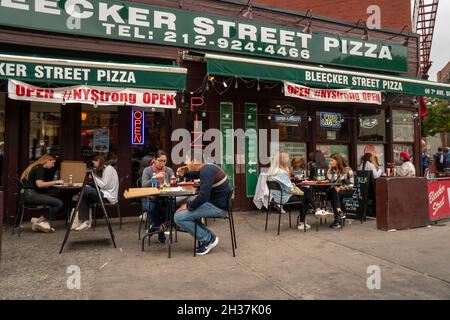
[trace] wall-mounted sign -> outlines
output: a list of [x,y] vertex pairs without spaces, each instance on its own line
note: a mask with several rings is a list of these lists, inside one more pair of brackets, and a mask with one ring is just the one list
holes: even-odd
[[[69,1],[43,0],[27,1],[0,1],[0,24],[13,27],[112,39],[178,47],[191,48],[208,51],[217,51],[307,62],[315,62],[333,65],[341,65],[367,69],[373,69],[396,72],[408,72],[408,55],[407,48],[400,45],[369,41],[331,34],[315,32],[309,34],[301,33],[300,28],[295,28],[253,21],[236,19],[236,13],[228,17],[183,10],[153,6],[141,3],[113,0],[104,0],[100,1],[86,0]],[[235,7],[239,11],[241,7]]]
[[311,88],[293,83],[284,81],[284,90],[285,96],[307,100],[329,102],[338,102],[374,104],[382,105],[382,96],[380,91],[368,91],[344,89],[333,89]]
[[145,113],[142,111],[132,111],[132,130],[131,134],[132,138],[132,144],[135,145],[143,145],[144,143],[144,125]]
[[301,116],[285,115],[274,115],[274,122],[277,123],[297,124],[300,124],[301,122]]
[[377,126],[378,124],[378,119],[374,117],[362,117],[360,120],[361,129],[362,128],[367,129],[371,129]]
[[320,112],[320,126],[324,128],[340,129],[342,125],[342,115],[339,113]]
[[14,80],[9,80],[8,85],[8,96],[10,99],[42,102],[62,104],[73,103],[82,103],[100,106],[103,105],[134,106],[150,108],[149,107],[172,109],[176,108],[176,102],[175,98],[177,93],[173,91],[131,88],[106,87],[88,86],[84,85],[76,86],[52,88],[43,88],[35,86],[22,82]]
[[280,113],[284,115],[294,115],[296,112],[296,110],[294,106],[290,105],[282,105],[280,108]]

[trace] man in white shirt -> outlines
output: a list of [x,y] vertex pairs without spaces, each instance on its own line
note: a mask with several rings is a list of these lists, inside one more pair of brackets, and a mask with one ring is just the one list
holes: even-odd
[[401,152],[400,154],[400,158],[402,162],[403,162],[401,166],[398,170],[398,175],[401,176],[416,176],[415,168],[413,164],[411,163],[409,154],[406,152]]

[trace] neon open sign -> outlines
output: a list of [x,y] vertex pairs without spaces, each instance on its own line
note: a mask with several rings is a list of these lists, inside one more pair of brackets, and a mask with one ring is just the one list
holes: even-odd
[[132,144],[135,145],[143,145],[144,143],[144,114],[146,114],[142,111],[133,111],[132,114]]

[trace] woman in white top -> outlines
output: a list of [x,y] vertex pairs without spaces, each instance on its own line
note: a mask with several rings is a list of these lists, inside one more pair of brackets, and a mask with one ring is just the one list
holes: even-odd
[[281,197],[281,192],[277,190],[272,190],[273,199],[278,203],[289,206],[290,202],[304,202],[302,208],[296,205],[290,205],[293,209],[301,209],[300,214],[300,223],[297,228],[301,230],[310,228],[310,225],[305,222],[306,210],[311,207],[315,209],[317,215],[323,215],[322,210],[315,203],[310,190],[306,189],[300,190],[295,184],[290,181],[289,155],[286,152],[276,153],[272,160],[270,168],[268,172],[268,180],[278,181],[283,191],[282,193],[283,197]]
[[378,165],[377,161],[372,153],[366,153],[361,159],[362,161],[359,169],[361,170],[368,171],[372,171],[374,179],[376,179],[380,177],[382,173],[381,170]]
[[403,163],[402,164],[400,168],[398,169],[397,174],[400,176],[416,176],[415,168],[413,164],[411,163],[409,154],[406,152],[401,152],[400,154],[400,158]]
[[[104,203],[110,203],[114,204],[118,202],[119,180],[116,170],[111,166],[105,164],[105,158],[101,155],[95,155],[92,161],[94,168],[94,178],[99,188]],[[90,228],[89,213],[89,205],[100,201],[95,188],[87,185],[85,189],[84,194],[79,206],[78,217],[81,224],[74,230],[79,231],[85,230]]]

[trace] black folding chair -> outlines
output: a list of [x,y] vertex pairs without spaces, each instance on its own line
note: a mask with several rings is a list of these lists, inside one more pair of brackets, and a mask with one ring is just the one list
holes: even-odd
[[[17,177],[12,178],[18,183],[17,204],[16,212],[15,213],[14,220],[12,228],[12,234],[14,234],[16,228],[18,228],[18,237],[20,237],[21,233],[21,227],[25,210],[30,209],[40,209],[45,210],[50,208],[51,207],[47,205],[31,204],[25,204],[24,193],[25,190],[22,181]],[[17,220],[20,216],[19,223]],[[52,218],[52,216],[50,220],[51,222]]]
[[[232,247],[233,257],[235,257],[235,249],[237,249],[236,233],[235,232],[234,220],[232,206],[232,202],[233,190],[230,190],[229,194],[228,195],[228,215],[223,218],[228,220],[229,224],[231,240]],[[197,235],[197,226],[198,222],[196,220],[194,231],[194,248],[193,252],[195,258],[196,255]]]
[[[292,229],[291,220],[291,214],[290,205],[300,205],[299,217],[297,219],[297,223],[300,216],[304,205],[301,201],[285,203],[276,202],[271,196],[273,191],[280,191],[281,195],[280,196],[281,200],[283,197],[283,190],[279,182],[269,180],[266,182],[269,190],[269,199],[271,199],[269,202],[266,213],[266,218],[265,231],[267,231],[268,220],[269,212],[274,206],[279,215],[278,224],[278,236],[280,233],[281,215],[283,212],[283,206],[287,206],[289,217],[289,225]],[[306,221],[305,222],[304,227],[304,231],[306,231]],[[306,214],[304,219],[306,220]]]

